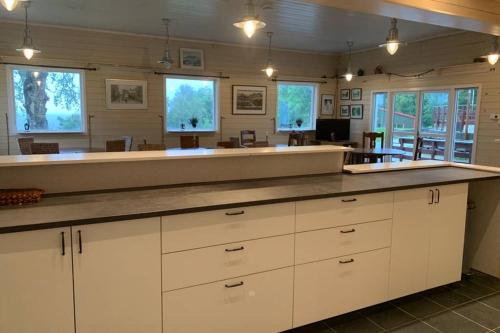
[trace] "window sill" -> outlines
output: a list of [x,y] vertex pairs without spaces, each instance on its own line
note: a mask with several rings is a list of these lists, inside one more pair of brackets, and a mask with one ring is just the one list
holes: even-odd
[[214,133],[214,134],[218,131],[214,130],[197,130],[193,131],[185,130],[173,131],[175,130],[170,130],[165,133],[167,134],[188,134],[205,133]]

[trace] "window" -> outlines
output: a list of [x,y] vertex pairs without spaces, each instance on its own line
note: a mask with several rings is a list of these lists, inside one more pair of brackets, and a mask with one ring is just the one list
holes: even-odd
[[[381,93],[374,93],[373,103],[374,107],[373,118],[373,125],[374,131],[379,132],[383,132],[385,137],[387,136],[387,127],[388,105],[388,93],[383,92]],[[380,146],[381,142],[381,138],[377,138],[376,146]]]
[[478,104],[477,106],[478,92],[477,88],[462,88],[456,90],[456,110],[454,119],[453,152],[452,158],[454,162],[467,163],[471,163],[472,159],[473,147],[476,134],[476,127]]
[[217,80],[204,78],[198,79],[179,77],[166,77],[166,95],[167,131],[172,132],[180,132],[184,131],[191,132],[207,132],[216,130],[216,117],[217,101],[216,94]]
[[303,130],[315,130],[315,124],[317,104],[317,84],[293,83],[278,83],[278,97],[277,102],[278,106],[277,115],[277,131]]
[[12,103],[15,122],[15,129],[17,133],[30,132],[37,133],[68,132],[84,132],[84,124],[83,97],[84,77],[83,72],[31,67],[12,67],[9,72],[12,96]]

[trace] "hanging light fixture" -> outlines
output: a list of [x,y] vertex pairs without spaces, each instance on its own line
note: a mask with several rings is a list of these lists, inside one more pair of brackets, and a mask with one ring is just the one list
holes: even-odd
[[354,44],[352,41],[347,41],[348,49],[349,49],[348,60],[348,65],[347,69],[346,74],[344,74],[345,79],[349,82],[351,81],[354,76],[354,75],[352,72],[351,56],[352,48]]
[[266,23],[260,20],[258,15],[256,15],[255,11],[255,7],[252,0],[248,0],[250,1],[246,4],[247,8],[247,15],[242,18],[242,20],[233,24],[236,28],[242,29],[248,38],[253,38],[252,37],[257,30],[265,27]]
[[393,18],[392,20],[391,18],[391,27],[389,31],[389,34],[387,38],[385,43],[384,43],[378,46],[381,47],[385,47],[387,51],[390,55],[394,55],[398,50],[400,46],[405,45],[405,42],[399,40],[399,32],[397,26],[397,19]]
[[0,0],[0,3],[9,11],[13,11],[17,6],[19,2],[19,0]]
[[275,72],[277,72],[277,69],[272,65],[271,56],[271,45],[273,32],[268,32],[267,34],[269,41],[268,46],[267,59],[267,63],[266,68],[265,68],[261,71],[264,71],[269,78],[272,77]]
[[31,31],[28,25],[28,9],[31,5],[31,1],[22,1],[22,6],[24,7],[25,11],[25,33],[23,42],[22,46],[18,49],[17,50],[18,52],[22,52],[26,59],[30,60],[33,56],[35,54],[41,53],[41,51],[34,46],[33,41],[31,35]]
[[495,65],[498,61],[500,57],[500,55],[498,45],[498,37],[494,36],[493,39],[492,47],[492,51],[487,55],[486,55],[481,58],[486,58],[490,64],[491,66]]
[[165,26],[166,32],[166,36],[165,49],[163,57],[158,61],[158,63],[164,65],[166,69],[171,69],[174,63],[174,59],[170,56],[169,39],[170,39],[169,30],[170,19],[166,18],[163,18],[162,21]]

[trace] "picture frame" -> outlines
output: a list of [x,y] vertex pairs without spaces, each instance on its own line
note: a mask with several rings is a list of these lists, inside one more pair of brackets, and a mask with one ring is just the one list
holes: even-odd
[[350,118],[350,105],[341,105],[340,108],[340,118],[346,119]]
[[234,85],[232,87],[233,94],[233,98],[232,103],[233,104],[232,111],[233,115],[266,115],[267,97],[267,86]]
[[143,80],[133,80],[111,79],[106,79],[105,83],[106,87],[106,105],[107,109],[120,109],[124,110],[139,109],[148,109],[147,81]]
[[351,119],[363,119],[363,105],[361,104],[357,104],[355,105],[351,105],[350,109],[350,113]]
[[354,88],[352,89],[351,90],[351,100],[354,101],[361,101],[362,99],[362,88]]
[[335,102],[335,96],[331,94],[322,94],[321,97],[321,114],[324,115],[332,115],[334,114]]
[[340,92],[340,100],[344,100],[346,101],[350,100],[350,89],[341,89]]
[[180,48],[179,53],[180,51],[180,66],[182,69],[203,70],[205,69],[204,62],[204,52],[202,49]]

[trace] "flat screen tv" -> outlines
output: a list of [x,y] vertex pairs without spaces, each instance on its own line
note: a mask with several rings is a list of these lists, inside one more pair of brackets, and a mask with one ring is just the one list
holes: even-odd
[[336,141],[346,141],[350,140],[350,119],[317,119],[316,124],[316,140],[327,141],[332,141],[332,137]]

